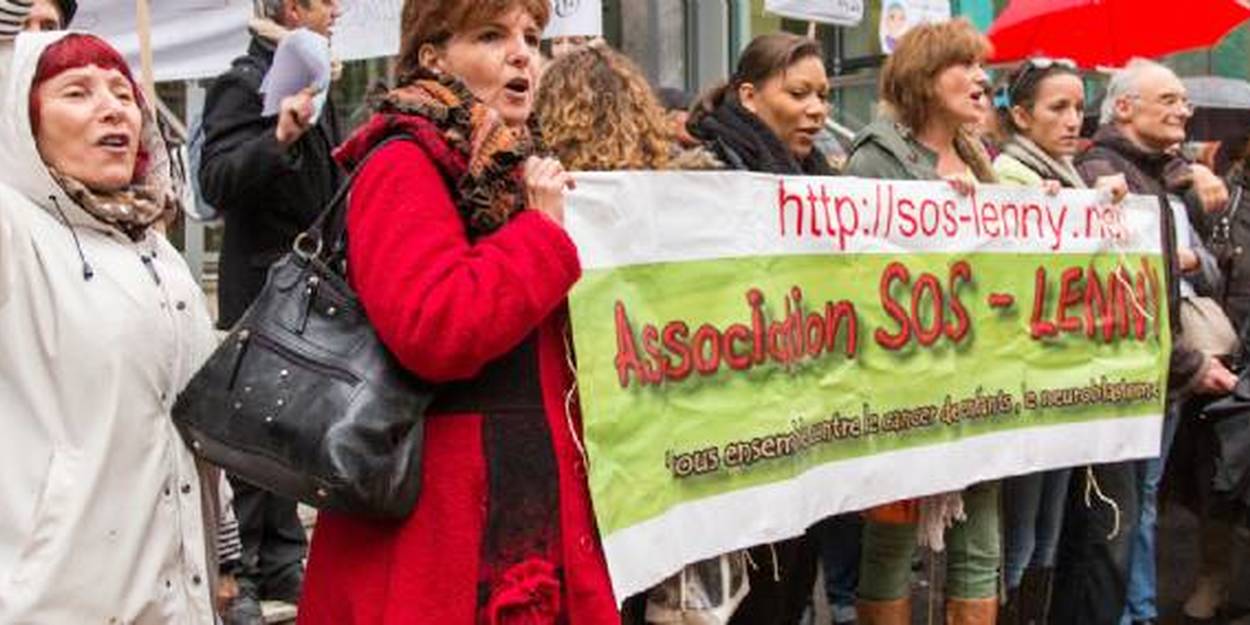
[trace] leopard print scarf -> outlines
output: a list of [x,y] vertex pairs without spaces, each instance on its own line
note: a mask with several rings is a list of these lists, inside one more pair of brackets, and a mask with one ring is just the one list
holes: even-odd
[[171,208],[154,187],[143,185],[132,185],[121,190],[106,192],[92,190],[80,181],[49,167],[52,177],[72,200],[98,221],[115,229],[136,242],[144,238],[148,229],[167,215]]

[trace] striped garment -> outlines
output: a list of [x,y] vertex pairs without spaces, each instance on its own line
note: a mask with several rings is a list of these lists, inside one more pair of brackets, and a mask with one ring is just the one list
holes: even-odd
[[219,567],[223,570],[229,570],[235,567],[242,559],[242,546],[238,523],[233,508],[233,492],[227,479],[222,472],[218,492],[220,505],[217,532],[217,552]]
[[33,5],[33,0],[0,0],[0,40],[14,38],[21,31],[22,25]]

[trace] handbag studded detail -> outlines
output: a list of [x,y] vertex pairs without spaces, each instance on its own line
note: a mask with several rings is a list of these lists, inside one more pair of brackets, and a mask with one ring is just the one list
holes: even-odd
[[272,266],[260,295],[178,398],[172,414],[176,425],[196,455],[259,487],[321,509],[382,518],[403,518],[411,512],[419,495],[424,412],[434,398],[434,388],[406,371],[379,340],[345,276],[346,238],[345,228],[346,196],[364,162],[389,142],[406,138],[398,135],[377,144],[340,188],[315,222],[295,240],[292,251]]

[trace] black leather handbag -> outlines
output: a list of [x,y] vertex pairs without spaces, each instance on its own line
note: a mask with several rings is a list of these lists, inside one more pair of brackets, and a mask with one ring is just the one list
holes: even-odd
[[[260,295],[177,399],[172,416],[186,441],[200,457],[259,487],[318,508],[381,518],[403,518],[414,508],[419,492],[424,413],[434,397],[434,388],[408,373],[381,344],[345,276],[345,199],[363,160],[310,228],[297,237],[291,252],[272,266]],[[387,143],[405,137],[393,137],[377,145],[366,159]]]

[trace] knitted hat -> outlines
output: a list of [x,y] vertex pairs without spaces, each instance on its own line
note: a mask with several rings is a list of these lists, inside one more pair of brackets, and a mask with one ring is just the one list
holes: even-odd
[[76,0],[55,0],[58,6],[62,15],[63,27],[68,28],[72,21],[77,9],[77,4]]

